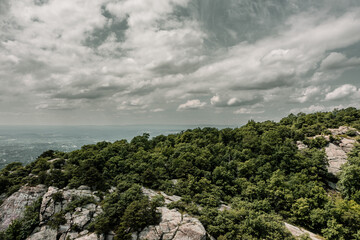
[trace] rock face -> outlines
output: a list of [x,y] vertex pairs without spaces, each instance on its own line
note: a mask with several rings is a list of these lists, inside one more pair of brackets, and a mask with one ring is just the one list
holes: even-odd
[[0,231],[4,230],[10,225],[12,221],[19,218],[23,216],[26,206],[28,206],[35,202],[39,198],[43,196],[46,192],[47,188],[45,185],[39,185],[34,187],[25,186],[21,187],[18,191],[14,193],[3,202],[0,208]]
[[[43,196],[40,212],[40,226],[29,236],[28,240],[53,239],[65,240],[69,239],[98,240],[106,238],[102,235],[98,236],[94,233],[90,233],[85,229],[88,224],[92,222],[95,217],[102,212],[101,207],[96,203],[100,202],[100,198],[95,195],[96,192],[92,192],[87,186],[82,186],[77,189],[60,189],[53,187],[49,187],[47,192]],[[78,206],[72,211],[67,211],[70,202],[77,198],[78,199],[84,197],[90,197],[94,199],[95,203],[89,203],[82,206]],[[63,216],[65,220],[63,225],[61,225],[56,229],[51,228],[48,224],[56,213],[60,213]]]
[[332,135],[343,135],[347,134],[347,132],[351,130],[355,132],[355,135],[360,135],[360,133],[353,128],[345,126],[340,126],[339,128],[335,129],[329,129],[329,131],[330,131]]
[[[357,137],[360,133],[353,128],[351,128],[344,126],[342,126],[337,129],[328,129],[331,133],[331,135],[335,136],[339,139],[333,143],[329,143],[325,148],[325,152],[327,156],[328,162],[329,163],[328,170],[331,174],[332,172],[335,176],[339,172],[342,165],[347,162],[347,155],[353,148],[356,140],[348,136],[344,137],[349,130],[353,131]],[[297,146],[300,151],[307,148],[305,144],[300,141],[297,141]],[[328,141],[330,141],[330,136],[322,136]],[[315,138],[321,136],[321,135],[313,137]]]
[[325,152],[327,156],[329,165],[327,170],[331,173],[336,174],[339,172],[342,165],[347,162],[347,153],[353,148],[355,141],[356,140],[346,139],[342,139],[340,144],[338,145],[331,143],[326,147],[325,148]]
[[353,149],[354,145],[357,141],[349,137],[343,137],[343,135],[347,133],[350,130],[354,131],[356,135],[359,135],[359,132],[355,131],[355,129],[343,126],[342,126],[337,129],[329,129],[333,136],[338,136],[339,140],[337,143],[330,143],[326,148],[325,146],[325,151],[328,158],[329,165],[328,167],[328,171],[334,174],[336,174],[339,172],[342,165],[347,162],[347,153],[348,153]]
[[[133,233],[132,238],[134,240],[161,240],[203,240],[207,239],[208,235],[204,227],[199,220],[190,216],[186,214],[183,214],[178,211],[174,209],[170,209],[166,207],[160,207],[157,209],[162,215],[161,220],[159,224],[155,226],[149,226],[139,233]],[[150,189],[143,188],[143,193],[151,198],[157,195],[162,195],[165,199],[165,204],[180,200],[182,198],[178,196],[169,196],[162,192],[158,193]]]
[[135,240],[139,239],[158,240],[162,239],[165,240],[183,240],[187,239],[196,240],[205,240],[207,235],[205,229],[199,220],[190,216],[185,214],[183,216],[181,213],[174,209],[171,210],[166,207],[157,208],[162,215],[161,221],[159,225],[146,227],[143,231],[138,234],[133,234],[133,239]]
[[307,235],[313,240],[322,240],[323,238],[302,228],[300,228],[285,222],[285,226],[290,232],[293,236],[298,237],[302,235]]

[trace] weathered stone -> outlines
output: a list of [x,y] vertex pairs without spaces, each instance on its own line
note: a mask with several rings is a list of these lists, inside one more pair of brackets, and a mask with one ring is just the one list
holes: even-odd
[[347,161],[347,156],[345,151],[340,147],[332,143],[331,143],[326,147],[325,148],[325,152],[327,156],[329,165],[328,167],[328,171],[331,173],[336,174],[340,171],[340,167]]
[[90,211],[87,209],[81,209],[80,211],[78,210],[74,212],[73,217],[73,221],[72,219],[73,224],[75,224],[82,229],[85,225],[91,221],[91,211]]
[[16,192],[6,199],[4,201],[0,207],[0,231],[4,230],[10,225],[12,221],[19,218],[23,216],[26,206],[30,205],[36,201],[39,198],[44,195],[47,189],[45,185],[39,185],[35,187],[23,186]]
[[88,234],[74,239],[77,240],[104,240],[104,236],[102,235],[98,236],[98,235],[94,233],[90,233],[92,234]]
[[313,240],[322,240],[323,238],[317,235],[302,228],[300,228],[285,222],[285,226],[290,232],[293,236],[298,237],[302,235],[307,235]]
[[61,233],[63,233],[69,231],[70,227],[70,225],[60,225],[59,229],[57,230]]
[[349,153],[354,147],[354,145],[356,141],[354,139],[342,138],[338,146],[332,143],[330,143],[326,148],[325,146],[325,150],[328,160],[329,164],[328,171],[334,174],[336,174],[339,172],[342,165],[347,162],[347,153]]
[[53,229],[46,225],[42,227],[38,232],[34,233],[27,238],[27,240],[51,240],[56,239],[57,235],[57,230]]
[[[99,197],[95,196],[94,193],[87,189],[90,188],[84,186],[80,189],[60,189],[53,187],[49,187],[48,191],[44,194],[40,211],[41,229],[37,229],[30,237],[34,237],[37,239],[56,239],[56,234],[59,240],[74,239],[90,239],[88,240],[97,239],[104,239],[103,235],[98,236],[95,234],[90,234],[87,230],[83,229],[94,219],[94,216],[100,214],[102,211],[101,206],[93,203],[87,204],[83,206],[76,207],[74,211],[64,213],[64,217],[67,223],[52,231],[55,232],[55,238],[49,232],[47,224],[47,221],[55,214],[65,210],[71,201],[72,201],[77,197],[93,197],[96,203],[100,201]],[[55,202],[53,198],[54,194],[59,194],[60,192],[64,200]],[[79,232],[72,230],[74,226]]]
[[[183,215],[175,209],[171,209],[171,210],[166,207],[160,207],[157,209],[161,214],[161,220],[159,224],[155,226],[148,226],[142,231],[138,234],[134,233],[132,235],[132,240],[157,240],[161,239],[166,240],[184,240],[189,239],[199,240],[206,239],[207,233],[205,229],[199,220],[188,215],[187,214]],[[156,191],[149,189],[143,188],[143,193],[151,198],[160,195],[164,196],[166,204],[176,201],[182,200],[180,196],[169,196],[162,192],[157,193]]]
[[301,150],[308,148],[307,144],[306,146],[302,141],[297,141],[296,144],[298,149]]
[[91,190],[91,188],[90,187],[85,185],[81,185],[82,186],[78,187],[78,190]]
[[[56,213],[55,210],[55,204],[56,204],[53,199],[52,196],[59,191],[59,189],[55,187],[49,187],[48,190],[43,197],[41,206],[40,211],[40,222],[43,222],[47,220]],[[62,209],[58,207],[57,206],[57,211],[59,211]],[[61,203],[56,203],[59,204]]]
[[146,188],[142,187],[142,191],[144,195],[149,196],[147,197],[152,198],[158,195],[162,195],[163,196],[165,200],[165,204],[168,204],[172,202],[181,200],[181,197],[174,195],[168,195],[165,193],[161,191],[157,192],[151,189]]
[[336,136],[337,135],[344,135],[350,130],[354,131],[357,134],[355,135],[360,135],[360,133],[354,128],[349,127],[345,126],[340,126],[339,128],[335,129],[330,129],[328,130],[332,133],[331,134]]

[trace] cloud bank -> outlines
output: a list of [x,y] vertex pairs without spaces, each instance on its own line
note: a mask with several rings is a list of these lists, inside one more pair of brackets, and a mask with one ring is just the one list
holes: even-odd
[[257,120],[276,119],[294,111],[321,111],[335,106],[356,106],[359,99],[360,31],[360,2],[348,0],[343,1],[321,0],[316,2],[295,0],[272,0],[268,1],[252,0],[239,1],[231,0],[220,3],[215,0],[196,1],[190,0],[61,0],[24,0],[18,1],[0,0],[0,117],[0,124],[91,124],[182,123],[241,124],[251,116]]

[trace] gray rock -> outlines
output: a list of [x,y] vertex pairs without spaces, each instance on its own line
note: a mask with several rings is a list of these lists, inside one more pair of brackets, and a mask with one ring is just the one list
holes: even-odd
[[[59,240],[74,239],[90,239],[88,240],[97,239],[95,240],[104,239],[103,235],[98,236],[95,234],[89,233],[85,228],[90,222],[94,220],[95,216],[103,212],[100,205],[92,203],[82,206],[76,207],[74,211],[64,213],[64,217],[67,222],[51,232],[46,224],[49,219],[55,214],[65,210],[71,201],[72,201],[77,197],[93,197],[96,203],[100,201],[99,197],[95,196],[94,192],[90,191],[88,187],[85,186],[80,189],[60,189],[53,187],[49,187],[48,191],[44,195],[42,201],[40,213],[41,227],[34,231],[30,237],[35,239],[56,239],[57,234]],[[59,202],[55,202],[53,198],[53,194],[57,194],[62,193],[63,200]],[[79,233],[72,230],[75,226],[79,229]],[[55,238],[51,234],[55,233]]]
[[[194,240],[201,240],[206,239],[207,233],[204,227],[199,220],[190,216],[186,214],[182,214],[175,209],[171,209],[171,210],[166,207],[160,207],[157,209],[161,214],[161,220],[159,224],[155,226],[149,226],[139,233],[140,234],[134,233],[132,235],[132,240],[157,240],[161,239],[166,240],[185,240],[189,239]],[[165,200],[165,204],[181,200],[181,197],[173,195],[174,196],[170,196],[162,192],[157,192],[153,190],[145,188],[142,188],[143,193],[151,198],[160,195],[164,196]]]
[[306,146],[302,141],[297,141],[296,144],[298,149],[301,150],[308,148],[307,144]]
[[53,229],[52,229],[48,226],[43,226],[38,232],[34,233],[27,238],[27,240],[51,240],[56,239],[57,235],[57,230]]
[[91,188],[90,187],[85,185],[81,185],[82,186],[78,187],[78,190],[91,190]]
[[347,161],[347,157],[346,153],[341,147],[336,145],[332,143],[331,143],[326,147],[325,148],[325,152],[327,156],[329,165],[328,167],[328,171],[331,173],[336,174],[340,171],[340,167]]
[[160,240],[158,239],[169,240],[171,239],[176,240],[181,240],[186,239],[199,240],[206,239],[207,233],[205,229],[199,220],[188,215],[182,215],[181,213],[174,209],[171,210],[166,207],[157,208],[162,215],[161,221],[158,225],[154,226],[149,226],[137,235],[138,234],[133,234],[133,238],[134,240],[138,239],[143,240],[145,239],[150,240]]
[[75,224],[82,229],[87,224],[91,221],[91,211],[87,209],[80,208],[80,210],[77,210],[72,214],[73,218],[72,223]]
[[92,234],[88,234],[74,239],[77,240],[104,240],[104,236],[102,235],[98,236],[98,235],[94,233],[90,233]]
[[47,189],[45,185],[39,185],[35,187],[23,186],[19,190],[6,199],[4,201],[0,207],[0,231],[4,230],[10,225],[12,221],[19,218],[23,216],[26,206],[30,205],[36,201],[39,198],[44,195]]
[[337,135],[344,135],[350,130],[355,131],[356,133],[356,135],[360,135],[360,133],[354,128],[349,127],[345,126],[341,126],[337,129],[330,129],[328,130],[332,133],[331,134],[336,136]]
[[354,139],[345,138],[341,138],[341,142],[337,145],[331,143],[326,147],[325,148],[325,152],[327,156],[329,164],[328,169],[328,171],[334,174],[337,174],[340,170],[342,165],[347,162],[347,153],[348,153],[353,149],[356,142]]
[[288,223],[284,222],[285,226],[290,232],[293,236],[298,237],[302,235],[307,235],[313,240],[322,240],[323,238],[317,235],[302,228],[297,227]]
[[181,200],[181,197],[174,195],[168,195],[165,193],[161,191],[157,192],[151,189],[150,189],[143,187],[142,186],[142,191],[144,195],[149,196],[147,197],[152,198],[158,195],[162,195],[163,196],[165,200],[165,204],[168,204],[172,202]]

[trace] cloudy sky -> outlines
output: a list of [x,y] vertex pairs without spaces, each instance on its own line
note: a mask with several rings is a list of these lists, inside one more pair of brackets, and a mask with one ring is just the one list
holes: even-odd
[[354,0],[124,0],[0,0],[0,124],[74,124],[218,124],[239,125],[250,119],[260,121],[269,119],[278,120],[289,113],[323,111],[352,106],[359,107],[360,97],[360,0]]

